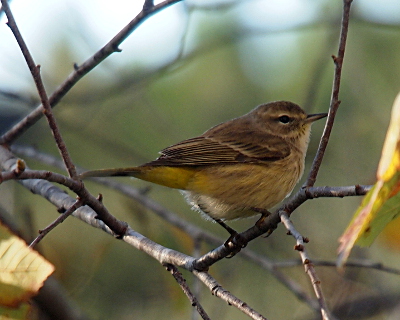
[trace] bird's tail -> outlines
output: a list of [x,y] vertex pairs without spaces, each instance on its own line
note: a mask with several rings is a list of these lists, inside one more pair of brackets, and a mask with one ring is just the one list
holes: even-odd
[[81,180],[92,177],[102,177],[123,176],[131,176],[135,177],[143,171],[140,167],[133,167],[131,168],[122,168],[102,169],[98,170],[86,171],[80,174],[79,177]]
[[176,189],[186,190],[188,184],[193,178],[197,171],[197,168],[185,167],[152,166],[141,166],[137,167],[125,168],[105,169],[82,172],[79,176],[81,180],[91,177],[99,177],[122,176],[131,176],[143,180]]

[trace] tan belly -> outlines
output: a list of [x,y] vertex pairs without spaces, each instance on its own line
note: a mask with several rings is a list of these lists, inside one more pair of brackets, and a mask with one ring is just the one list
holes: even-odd
[[[187,186],[186,191],[187,200],[197,209],[199,209],[215,219],[220,219],[229,220],[247,217],[257,214],[252,208],[259,208],[268,210],[280,202],[291,192],[298,181],[304,169],[304,164],[297,161],[296,162],[285,160],[273,162],[276,167],[271,173],[271,168],[267,165],[243,164],[205,167],[194,176]],[[299,165],[293,166],[294,162]]]

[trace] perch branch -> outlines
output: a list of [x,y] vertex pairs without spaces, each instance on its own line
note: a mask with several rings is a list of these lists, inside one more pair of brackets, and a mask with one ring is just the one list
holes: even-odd
[[[265,218],[263,222],[248,229],[240,234],[241,238],[245,239],[246,241],[250,241],[266,233],[269,235],[275,230],[281,221],[279,212],[283,210],[290,216],[291,213],[303,203],[309,199],[312,199],[322,197],[337,197],[352,196],[365,195],[372,186],[366,186],[354,185],[356,186],[334,187],[315,187],[307,189],[301,189],[285,204],[280,207],[269,216]],[[224,245],[221,245],[196,260],[195,265],[196,269],[202,270],[227,256],[225,254],[231,250]]]

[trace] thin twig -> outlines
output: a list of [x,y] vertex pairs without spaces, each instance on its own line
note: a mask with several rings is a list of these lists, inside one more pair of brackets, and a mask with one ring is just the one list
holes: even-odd
[[320,305],[320,309],[323,320],[332,320],[334,319],[330,313],[325,299],[322,290],[320,281],[316,273],[314,266],[305,249],[305,243],[308,242],[294,227],[294,226],[290,220],[288,214],[284,211],[280,212],[281,221],[288,231],[289,234],[293,236],[296,240],[296,244],[295,248],[299,253],[306,272],[310,278],[311,282]]
[[[278,269],[280,266],[280,262],[271,261],[264,256],[247,249],[240,252],[240,254],[247,260],[252,261],[264,269],[268,270],[272,275],[274,277],[290,291],[298,300],[303,302],[307,304],[310,308],[316,311],[320,311],[320,307],[318,302],[307,294],[299,283],[291,279],[280,271]],[[296,265],[302,265],[301,261],[296,261],[299,263]]]
[[[114,233],[114,235],[120,237],[124,235],[127,227],[126,223],[120,221],[110,214],[106,207],[99,200],[89,193],[80,180],[78,181],[60,174],[42,170],[34,171],[36,170],[24,170],[23,172],[19,172],[15,167],[15,161],[9,167],[14,169],[0,173],[0,180],[1,182],[14,179],[25,180],[37,180],[39,179],[57,183],[65,186],[78,195],[81,201],[94,210],[97,214],[96,218],[102,220]],[[4,147],[0,147],[3,149],[3,155],[5,152]],[[3,161],[2,165],[5,165]]]
[[1,0],[2,6],[8,19],[8,25],[13,33],[19,45],[26,62],[34,80],[43,108],[43,113],[45,114],[56,143],[70,177],[75,178],[76,176],[76,170],[62,137],[53,114],[45,88],[40,73],[40,66],[36,65],[22,36],[17,25],[7,1],[8,0]]
[[[143,10],[132,20],[112,39],[102,48],[82,64],[76,67],[75,69],[59,87],[53,93],[49,98],[49,102],[52,107],[56,106],[61,99],[65,96],[76,83],[104,60],[112,54],[116,52],[120,52],[119,45],[142,23],[152,15],[182,0],[166,0],[154,6],[149,10],[143,12]],[[10,144],[19,137],[42,117],[42,106],[39,106],[23,119],[15,125],[0,138],[0,144]]]
[[247,315],[251,318],[257,320],[268,320],[264,316],[260,314],[253,309],[246,303],[239,299],[228,291],[223,288],[210,274],[206,272],[199,272],[194,270],[193,272],[195,276],[199,278],[210,290],[212,294],[220,298],[228,303],[234,306]]
[[183,276],[179,271],[178,268],[171,264],[167,264],[166,266],[165,264],[166,270],[170,272],[185,294],[188,298],[191,303],[191,305],[195,307],[198,313],[202,318],[202,319],[209,320],[211,319],[209,317],[199,302],[194,294],[192,293]]
[[30,243],[29,247],[34,248],[46,235],[58,225],[65,221],[65,219],[69,216],[77,209],[83,205],[83,202],[80,200],[78,200],[61,215],[47,227],[39,231],[39,235]]
[[329,112],[322,137],[308,177],[303,187],[310,187],[314,186],[325,152],[333,126],[336,114],[340,104],[339,95],[341,76],[348,32],[350,11],[352,0],[343,0],[344,3],[340,35],[339,47],[337,56],[332,56],[335,66],[335,71],[332,91]]

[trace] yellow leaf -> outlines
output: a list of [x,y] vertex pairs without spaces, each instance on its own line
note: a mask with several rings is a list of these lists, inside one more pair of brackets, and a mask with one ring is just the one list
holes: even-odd
[[354,244],[362,246],[369,246],[381,232],[389,222],[396,218],[400,213],[400,119],[400,94],[398,94],[393,105],[391,119],[383,148],[381,157],[377,173],[377,182],[365,197],[346,230],[339,240],[340,244],[338,251],[338,266],[341,268],[346,261]]
[[28,247],[25,242],[13,234],[4,226],[0,224],[0,306],[16,307],[21,303],[26,301],[38,292],[47,278],[54,270],[53,266],[35,251]]

